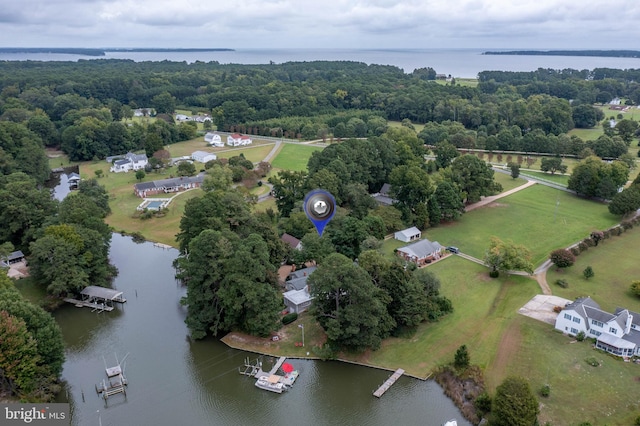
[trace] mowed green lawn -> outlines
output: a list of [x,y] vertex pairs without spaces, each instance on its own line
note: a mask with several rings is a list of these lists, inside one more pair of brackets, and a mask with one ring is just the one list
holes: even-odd
[[[428,267],[441,280],[441,293],[452,301],[455,312],[435,323],[422,325],[411,338],[392,338],[385,341],[381,349],[355,359],[391,369],[404,368],[408,374],[424,377],[436,366],[451,362],[456,349],[463,344],[467,345],[473,363],[484,368],[487,387],[491,393],[509,374],[526,377],[535,392],[547,383],[552,387],[549,398],[539,397],[541,404],[540,423],[550,422],[555,425],[576,425],[587,420],[594,425],[631,425],[640,411],[637,388],[640,371],[638,366],[594,350],[590,342],[578,342],[554,330],[552,325],[520,315],[516,312],[534,295],[541,292],[536,282],[528,277],[502,276],[498,279],[489,279],[486,268],[455,256],[450,256]],[[576,265],[562,273],[548,272],[549,283],[557,276],[567,279],[570,284],[568,290],[550,284],[554,294],[570,299],[583,295],[591,295],[604,309],[612,311],[619,305],[640,313],[640,299],[628,292],[631,279],[640,276],[640,264],[633,259],[634,248],[640,244],[640,229],[633,229],[618,237],[610,238],[579,256]],[[580,274],[586,265],[592,265],[597,275],[587,282]],[[584,361],[593,356],[602,363],[602,367],[592,367]]]
[[[554,294],[573,300],[578,297],[587,295],[592,297],[605,310],[612,312],[618,307],[624,307],[636,312],[640,312],[640,298],[631,293],[630,288],[632,280],[640,280],[640,264],[635,255],[637,249],[640,245],[640,228],[636,227],[625,232],[621,235],[604,240],[596,247],[592,247],[575,258],[576,262],[572,267],[558,270],[553,266],[547,273],[547,280]],[[595,273],[594,277],[588,280],[584,278],[583,271],[587,266],[591,266]],[[565,279],[569,284],[569,288],[562,288],[554,283],[559,279]]]
[[[95,170],[102,169],[105,175],[97,181],[105,187],[109,195],[109,202],[112,212],[105,220],[108,225],[112,226],[115,232],[124,231],[128,233],[139,232],[149,240],[176,246],[175,235],[179,230],[179,225],[186,201],[191,198],[202,195],[202,190],[194,190],[183,193],[174,199],[168,208],[166,216],[144,220],[132,218],[138,206],[143,200],[133,194],[133,186],[137,181],[133,172],[125,173],[108,173],[109,164],[103,161],[84,163],[80,164],[80,174],[83,179],[95,177]],[[175,175],[176,169],[173,167],[168,169],[163,173],[148,173],[142,181],[143,182],[169,178],[173,174]],[[159,194],[151,198],[168,198],[177,194]]]
[[422,235],[430,240],[436,241],[445,246],[453,245],[458,247],[465,253],[482,259],[493,235],[505,241],[509,239],[530,249],[532,253],[532,262],[537,266],[547,259],[550,252],[557,248],[566,247],[588,236],[592,230],[605,229],[619,222],[619,218],[609,213],[605,204],[583,199],[568,193],[541,185],[535,185],[500,199],[489,205],[464,214],[459,221],[426,230]]
[[539,286],[534,280],[519,276],[503,276],[498,279],[489,279],[486,268],[456,256],[451,256],[428,267],[441,280],[441,293],[453,302],[454,312],[434,323],[421,325],[415,334],[409,338],[390,338],[385,341],[382,348],[377,351],[365,354],[360,360],[391,369],[402,367],[409,374],[425,378],[438,366],[452,362],[456,349],[465,343],[469,349],[473,363],[486,369],[494,360],[502,335],[510,320],[517,315],[517,310],[539,291]]
[[526,170],[528,171],[521,171],[521,175],[526,176],[530,176],[536,178],[542,179],[566,186],[568,185],[569,175],[555,174],[547,173],[539,171],[532,171]]
[[279,152],[272,162],[272,167],[276,169],[297,171],[306,170],[308,161],[314,151],[322,151],[322,147],[299,144],[284,143]]

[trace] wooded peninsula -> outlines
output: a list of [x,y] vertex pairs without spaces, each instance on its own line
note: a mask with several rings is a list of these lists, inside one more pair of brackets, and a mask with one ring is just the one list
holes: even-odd
[[640,58],[640,51],[634,50],[520,50],[516,51],[489,51],[482,53],[485,55],[514,55],[537,56],[581,56],[604,57],[633,58]]

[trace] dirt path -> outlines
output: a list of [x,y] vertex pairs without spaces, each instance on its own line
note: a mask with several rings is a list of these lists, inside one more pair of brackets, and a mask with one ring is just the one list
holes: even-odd
[[496,352],[496,356],[490,366],[494,373],[492,376],[495,377],[495,383],[499,383],[507,376],[507,366],[512,363],[514,359],[516,359],[522,339],[519,323],[518,321],[512,321],[509,326],[504,332]]
[[552,265],[551,261],[548,258],[543,264],[534,271],[534,276],[536,280],[540,286],[544,295],[552,295],[551,289],[547,281],[546,276],[547,271]]
[[524,184],[508,191],[503,192],[499,194],[492,196],[486,197],[479,201],[470,205],[466,206],[465,211],[468,212],[480,207],[486,206],[496,200],[507,196],[536,184],[537,183],[533,181],[529,180]]

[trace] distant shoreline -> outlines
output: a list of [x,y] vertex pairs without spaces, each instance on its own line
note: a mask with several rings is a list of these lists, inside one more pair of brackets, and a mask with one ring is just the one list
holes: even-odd
[[107,48],[103,49],[89,48],[49,48],[43,47],[31,48],[9,47],[0,47],[0,53],[13,53],[17,54],[22,53],[38,53],[61,54],[71,54],[89,56],[105,56],[107,52],[188,52],[204,52],[227,51],[234,51],[234,49],[226,48]]
[[482,55],[513,55],[536,56],[580,56],[603,57],[632,58],[640,58],[640,51],[634,50],[548,50],[544,51],[540,50],[520,50],[518,51],[487,51],[482,53]]

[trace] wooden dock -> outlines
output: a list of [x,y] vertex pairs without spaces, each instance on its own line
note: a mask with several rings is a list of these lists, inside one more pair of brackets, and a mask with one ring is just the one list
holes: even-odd
[[286,360],[286,357],[280,357],[273,367],[270,371],[269,374],[271,375],[276,374],[276,373],[278,370]]
[[399,368],[373,393],[374,396],[379,398],[404,374],[404,370]]
[[115,307],[101,303],[97,303],[90,301],[86,301],[69,298],[65,298],[64,301],[73,304],[77,307],[89,307],[94,310],[101,311],[112,311]]

